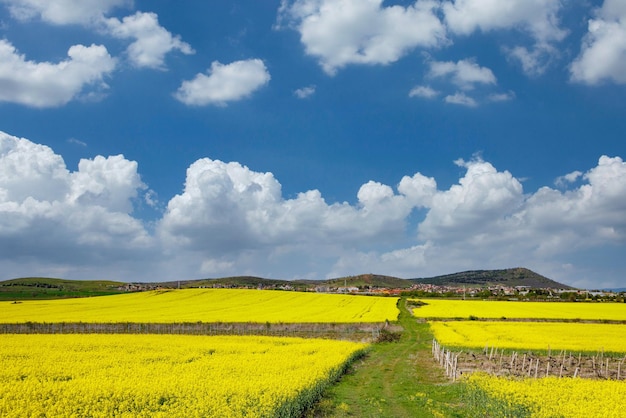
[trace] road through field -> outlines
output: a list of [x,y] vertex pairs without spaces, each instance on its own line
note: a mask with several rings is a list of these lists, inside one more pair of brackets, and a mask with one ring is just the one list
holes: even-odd
[[426,323],[419,323],[409,314],[402,299],[399,305],[401,311],[398,322],[404,329],[400,341],[375,344],[368,355],[356,363],[350,371],[336,385],[332,386],[311,416],[320,417],[438,417],[461,417],[458,401],[462,388],[458,385],[450,384],[432,358],[431,349],[432,336]]

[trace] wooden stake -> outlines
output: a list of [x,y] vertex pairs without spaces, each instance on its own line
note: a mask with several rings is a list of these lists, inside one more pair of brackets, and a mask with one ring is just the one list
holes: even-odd
[[535,376],[533,377],[537,378],[538,376],[539,360],[538,358],[537,360],[535,370]]

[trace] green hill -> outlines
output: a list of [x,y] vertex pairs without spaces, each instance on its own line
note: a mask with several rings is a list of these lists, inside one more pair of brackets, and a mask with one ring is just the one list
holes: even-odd
[[293,280],[293,281],[270,279],[253,276],[238,276],[208,279],[174,281],[155,283],[127,283],[111,281],[71,280],[52,278],[31,277],[0,281],[0,300],[39,299],[97,296],[120,293],[130,290],[149,290],[159,288],[189,288],[208,287],[282,289],[307,290],[320,286],[331,288],[352,287],[363,289],[375,288],[406,289],[415,284],[430,284],[455,287],[526,286],[533,288],[545,288],[572,289],[572,287],[556,282],[525,268],[513,268],[500,270],[475,270],[427,278],[404,279],[395,277],[375,274],[365,274],[342,277],[326,280]]
[[76,297],[96,296],[114,294],[123,292],[118,288],[126,284],[121,282],[107,281],[73,280],[69,280],[54,278],[31,277],[7,280],[5,281],[0,281],[0,300],[27,299],[50,299]]
[[460,286],[477,287],[500,286],[525,286],[535,288],[575,289],[571,287],[547,278],[528,269],[519,267],[499,270],[480,270],[468,271],[434,277],[409,279],[410,282],[417,284],[430,284],[444,286]]
[[351,287],[391,288],[408,288],[413,284],[408,280],[391,276],[372,274],[363,274],[355,276],[348,276],[324,281],[323,284],[328,286],[337,287],[342,287],[346,286]]
[[296,289],[303,289],[307,287],[307,284],[303,282],[269,279],[253,276],[232,276],[234,277],[215,278],[180,281],[175,281],[158,283],[161,287],[176,288],[220,287],[233,288],[241,287],[256,288],[280,288],[284,286],[290,286]]

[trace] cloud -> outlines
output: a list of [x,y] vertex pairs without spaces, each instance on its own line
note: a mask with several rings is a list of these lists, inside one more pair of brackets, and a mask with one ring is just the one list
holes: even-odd
[[489,163],[478,159],[467,162],[460,160],[456,162],[458,166],[466,168],[466,175],[460,179],[459,184],[451,186],[449,190],[440,192],[435,195],[429,211],[424,220],[419,226],[419,237],[425,241],[434,240],[452,240],[458,238],[457,234],[471,236],[478,231],[482,231],[495,219],[502,217],[511,212],[522,202],[522,184],[508,172],[499,172]]
[[188,167],[183,191],[169,200],[163,214],[149,230],[134,213],[134,206],[144,202],[156,204],[155,195],[141,179],[137,163],[120,155],[81,160],[76,171],[68,170],[62,157],[46,146],[0,132],[0,269],[7,275],[59,275],[65,277],[152,281],[243,274],[282,278],[319,278],[370,271],[406,277],[422,277],[472,269],[526,266],[560,281],[598,288],[590,278],[602,276],[606,285],[620,285],[620,260],[608,258],[611,265],[596,267],[594,252],[618,253],[626,244],[626,163],[619,157],[602,156],[592,169],[574,171],[561,177],[571,188],[562,191],[546,186],[532,192],[524,192],[521,181],[511,173],[479,158],[455,161],[464,172],[456,184],[440,189],[434,179],[418,172],[404,177],[394,186],[372,180],[360,185],[355,203],[327,202],[319,190],[309,190],[285,199],[279,182],[271,172],[258,172],[236,162],[223,162],[203,157]]
[[588,21],[588,32],[583,39],[580,53],[570,66],[570,79],[575,82],[592,85],[608,82],[619,84],[626,84],[626,7],[620,0],[605,0],[603,6],[595,10],[596,18]]
[[[626,165],[621,158],[601,156],[597,166],[581,175],[585,183],[573,190],[561,192],[545,186],[532,194],[525,194],[519,181],[506,171],[500,172],[488,162],[478,160],[457,162],[468,170],[457,184],[446,190],[437,190],[433,196],[425,217],[418,225],[417,241],[414,245],[385,252],[352,250],[342,253],[333,268],[331,276],[347,274],[352,271],[380,271],[404,277],[426,277],[452,271],[520,266],[533,268],[557,280],[590,288],[624,285],[620,275],[609,275],[600,267],[586,267],[596,251],[609,251],[626,245],[626,218],[622,215],[626,209]],[[565,176],[572,180],[581,176],[575,172]],[[616,267],[608,267],[607,272]]]
[[430,68],[428,76],[434,78],[450,78],[451,82],[463,90],[473,90],[477,84],[490,85],[496,85],[497,81],[492,71],[488,68],[479,66],[474,60],[469,59],[467,60],[461,60],[457,62],[446,62],[434,61],[430,62]]
[[113,71],[116,65],[115,59],[111,57],[104,46],[98,45],[85,46],[81,45],[75,45],[69,48],[67,60],[57,63],[27,61],[25,56],[19,53],[12,44],[5,40],[0,40],[0,101],[16,103],[34,107],[51,107],[63,105],[75,98],[87,87],[103,90],[109,87],[103,82],[104,77]]
[[[61,157],[45,146],[0,132],[0,247],[2,251],[0,266],[16,262],[37,270],[48,268],[55,271],[79,270],[87,266],[94,271],[103,268],[108,269],[110,263],[122,263],[130,257],[136,257],[152,246],[152,239],[139,221],[131,216],[133,200],[145,186],[137,173],[137,163],[127,160],[122,156],[105,157],[99,156],[92,160],[80,160],[78,171],[70,172]],[[108,273],[99,273],[101,278]]]
[[67,140],[68,143],[78,145],[82,147],[86,147],[87,145],[87,143],[78,139],[72,137]]
[[515,93],[512,91],[508,91],[510,92],[502,93],[495,93],[488,95],[487,100],[490,102],[502,102],[512,100],[516,97]]
[[518,62],[522,67],[523,72],[530,76],[539,76],[544,74],[555,57],[559,55],[557,48],[547,43],[537,43],[531,49],[521,46],[510,48],[504,48],[505,53],[507,54],[510,60]]
[[485,33],[500,30],[515,30],[527,33],[531,38],[534,45],[530,48],[520,45],[502,48],[511,60],[520,63],[525,74],[532,76],[537,76],[543,74],[550,64],[559,53],[553,44],[564,39],[568,32],[561,28],[558,15],[564,4],[561,0],[514,0],[504,1],[462,0],[444,1],[442,8],[448,29],[455,34],[467,36],[477,31]]
[[[445,94],[443,101],[447,103],[460,105],[468,107],[477,107],[479,104],[479,98],[483,103],[488,102],[501,102],[510,100],[514,98],[515,94],[511,91],[506,93],[485,93],[497,85],[497,79],[493,73],[489,68],[478,65],[473,58],[460,60],[456,62],[448,61],[432,61],[428,62],[429,69],[425,77],[432,81],[438,81],[441,83],[450,83],[458,89],[454,94]],[[441,93],[428,86],[416,86],[409,94],[411,97],[416,96],[426,98],[433,98]],[[470,91],[474,93],[470,97],[469,93]],[[474,92],[480,88],[481,92]]]
[[452,95],[448,95],[443,99],[447,103],[460,105],[468,107],[477,107],[478,103],[475,99],[467,95],[463,92],[457,92]]
[[382,7],[382,0],[297,0],[293,1],[283,0],[278,15],[279,26],[286,24],[299,32],[307,54],[316,57],[325,72],[332,76],[340,69],[351,64],[388,64],[398,60],[410,51],[418,47],[436,47],[446,43],[446,29],[435,13],[438,7],[437,2],[420,0],[407,7],[395,6]]
[[19,20],[27,20],[38,18],[45,22],[57,25],[78,24],[92,24],[101,20],[101,18],[115,8],[133,5],[131,0],[0,0],[0,2],[7,4],[10,12],[13,17]]
[[105,17],[113,10],[122,7],[132,7],[132,0],[0,0],[8,5],[11,15],[15,18],[21,20],[28,20],[38,18],[45,22],[56,25],[66,25],[77,24],[101,32],[119,39],[128,39],[132,40],[126,51],[127,56],[131,64],[138,68],[164,69],[165,55],[176,50],[186,54],[193,54],[195,50],[178,36],[173,35],[158,23],[158,16],[154,13],[138,12],[122,19]]
[[294,95],[298,98],[300,99],[304,99],[309,97],[315,93],[316,89],[315,85],[311,85],[301,88],[297,89],[294,91]]
[[409,97],[419,97],[429,99],[433,98],[439,95],[440,93],[436,90],[432,88],[429,86],[415,86],[414,88],[410,90],[409,95]]
[[115,37],[122,39],[135,39],[127,48],[127,54],[131,63],[136,67],[159,68],[163,68],[165,55],[170,52],[176,50],[188,55],[195,52],[190,45],[182,41],[179,36],[175,36],[158,24],[158,16],[154,13],[137,12],[133,15],[124,17],[121,21],[116,18],[110,18],[105,20],[105,24],[110,34]]
[[442,8],[448,28],[455,33],[463,35],[469,35],[478,30],[485,32],[506,29],[520,29],[527,32],[536,40],[545,42],[562,40],[568,33],[559,27],[558,14],[562,6],[562,0],[510,0],[505,2],[497,1],[471,0],[455,0],[444,2]]
[[281,194],[281,186],[271,173],[257,173],[235,162],[228,163],[202,158],[188,168],[184,192],[171,199],[159,227],[160,235],[172,246],[180,246],[194,250],[210,249],[211,253],[222,254],[236,250],[247,250],[306,244],[320,245],[324,244],[354,242],[374,236],[401,233],[405,216],[412,210],[408,195],[419,201],[421,188],[415,184],[412,189],[409,184],[421,182],[422,178],[406,179],[403,184],[407,195],[397,196],[389,186],[374,182],[369,182],[361,186],[357,196],[359,204],[357,208],[346,204],[327,204],[318,190],[310,190],[299,194],[293,199],[284,199]]
[[222,64],[215,60],[208,71],[208,75],[199,73],[192,80],[184,81],[175,94],[176,98],[185,104],[195,106],[214,105],[223,106],[232,101],[237,101],[247,97],[270,81],[270,75],[263,61],[259,59],[252,59],[248,60],[238,61],[228,64]]
[[567,174],[563,176],[559,176],[555,181],[555,185],[560,187],[564,187],[578,180],[584,174],[580,171],[577,170],[575,171]]

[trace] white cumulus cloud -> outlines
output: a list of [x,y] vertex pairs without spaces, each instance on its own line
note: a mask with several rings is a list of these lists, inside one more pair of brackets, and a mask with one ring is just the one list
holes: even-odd
[[388,251],[365,251],[355,248],[341,253],[333,268],[331,276],[348,274],[352,271],[382,271],[402,277],[426,277],[446,272],[520,265],[536,269],[557,280],[590,288],[623,285],[622,276],[605,277],[601,269],[584,266],[594,257],[593,251],[621,248],[626,244],[626,219],[623,214],[626,209],[626,165],[621,158],[602,156],[595,167],[584,173],[575,172],[565,175],[570,181],[581,177],[586,182],[575,189],[562,192],[545,186],[533,193],[524,193],[520,181],[507,171],[498,171],[492,164],[479,160],[456,162],[467,169],[466,174],[447,190],[431,190],[427,213],[418,226],[417,243],[408,247],[401,247]]
[[26,20],[38,18],[46,22],[58,25],[77,24],[91,24],[100,21],[105,14],[118,7],[127,6],[132,5],[132,0],[0,0],[0,2],[7,4],[10,12],[13,17],[20,20]]
[[451,95],[447,95],[443,100],[447,103],[454,104],[469,107],[477,107],[478,103],[475,99],[469,96],[463,92],[457,92]]
[[193,54],[194,52],[190,45],[182,41],[180,36],[174,36],[163,27],[159,25],[158,16],[154,13],[137,12],[133,15],[125,17],[121,20],[114,18],[105,19],[105,24],[110,34],[118,38],[125,39],[131,39],[134,41],[127,47],[127,53],[130,61],[135,67],[163,68],[165,55],[172,51],[177,50],[185,54]]
[[588,21],[588,32],[583,39],[580,53],[570,67],[571,81],[592,85],[598,84],[602,82],[611,82],[619,84],[626,84],[626,6],[622,0],[605,0],[603,6],[595,11],[596,17]]
[[479,66],[474,60],[467,59],[456,62],[446,62],[434,61],[430,62],[430,69],[428,75],[434,78],[448,78],[458,87],[464,90],[473,90],[477,84],[490,85],[496,85],[497,81],[495,76],[489,68]]
[[259,59],[236,61],[229,64],[223,64],[217,61],[213,62],[207,74],[199,73],[191,80],[184,81],[175,94],[176,99],[188,105],[203,106],[209,104],[223,106],[230,102],[240,100],[247,97],[263,86],[269,83],[271,77],[263,61]]
[[55,25],[66,25],[77,24],[109,35],[119,39],[132,40],[126,51],[127,57],[132,65],[139,68],[151,68],[160,69],[164,68],[165,55],[173,51],[179,51],[185,54],[194,54],[193,48],[178,36],[172,34],[159,24],[157,14],[149,12],[138,12],[120,19],[106,16],[113,10],[122,7],[132,7],[133,0],[0,0],[8,5],[11,15],[15,18],[21,20],[40,19],[45,22]]
[[529,75],[534,76],[542,74],[559,53],[553,44],[564,39],[568,32],[560,26],[559,15],[564,5],[561,0],[509,0],[505,1],[491,0],[452,0],[443,3],[442,8],[447,26],[450,31],[459,35],[469,35],[477,31],[485,33],[498,30],[516,30],[529,35],[533,43],[532,47],[517,45],[513,47],[505,47],[504,50],[512,60],[520,63],[524,72]]
[[601,156],[595,168],[573,171],[558,178],[570,187],[564,191],[547,186],[524,192],[521,181],[512,174],[478,158],[455,161],[464,172],[456,184],[440,189],[435,179],[420,173],[405,176],[394,186],[372,180],[360,185],[354,203],[326,201],[319,190],[307,190],[291,198],[284,198],[280,182],[269,172],[258,172],[236,162],[223,162],[203,157],[188,167],[183,192],[170,198],[164,213],[149,230],[133,211],[140,199],[155,203],[154,194],[141,180],[137,163],[120,155],[81,160],[76,171],[69,170],[61,157],[48,147],[0,132],[0,270],[9,275],[59,275],[65,277],[153,281],[226,275],[249,274],[281,278],[318,278],[365,272],[379,272],[407,278],[449,273],[462,270],[525,266],[560,281],[581,286],[598,287],[590,278],[602,276],[602,285],[618,285],[623,278],[615,274],[621,259],[605,269],[593,263],[594,252],[622,250],[626,242],[626,165],[620,157]]
[[503,48],[510,60],[518,62],[522,67],[524,73],[530,76],[539,76],[545,73],[545,72],[555,57],[559,55],[557,48],[548,43],[536,43],[531,49],[524,46],[518,46],[511,48]]
[[[110,267],[110,263],[120,262],[137,256],[152,246],[152,239],[138,219],[132,218],[133,200],[145,187],[137,171],[137,162],[126,160],[123,156],[103,157],[99,156],[92,160],[81,160],[77,171],[72,172],[68,170],[61,156],[56,154],[48,147],[0,132],[0,248],[3,248],[0,265],[10,265],[16,262],[26,265],[33,271],[76,271],[88,267],[93,273],[104,266],[110,273],[116,269]],[[100,279],[108,273],[99,273]]]
[[351,64],[388,64],[396,61],[410,51],[418,47],[435,47],[447,42],[445,37],[446,31],[444,26],[436,15],[438,4],[434,1],[419,0],[406,7],[397,5],[384,7],[382,0],[282,0],[278,18],[280,24],[285,23],[299,32],[307,54],[316,57],[326,73],[333,75],[340,69]]
[[564,39],[566,31],[560,28],[558,14],[563,6],[562,0],[510,0],[506,1],[492,0],[454,0],[444,2],[442,7],[448,27],[451,31],[459,34],[468,35],[475,31],[480,30],[484,32],[503,29],[520,29],[529,33],[538,41],[550,41]]
[[429,86],[419,85],[421,86],[416,86],[410,90],[409,95],[409,97],[418,97],[430,99],[435,97],[439,95],[440,93],[436,90]]
[[316,88],[313,84],[309,86],[303,87],[295,90],[294,93],[295,96],[300,99],[304,99],[309,97],[315,94]]
[[36,107],[53,107],[65,104],[79,95],[86,87],[93,87],[106,90],[107,86],[104,82],[104,77],[115,69],[116,61],[109,54],[106,48],[100,45],[75,45],[69,48],[67,60],[57,63],[28,61],[12,44],[5,40],[0,40],[0,101],[11,102]]

